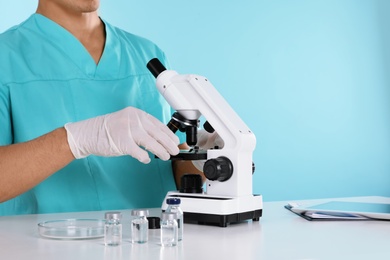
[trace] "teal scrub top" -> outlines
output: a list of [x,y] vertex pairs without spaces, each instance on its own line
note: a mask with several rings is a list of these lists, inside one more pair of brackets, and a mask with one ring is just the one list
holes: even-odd
[[[64,125],[68,122],[73,122],[112,112],[131,106],[144,110],[166,123],[170,120],[172,110],[155,88],[155,80],[146,67],[147,61],[156,57],[166,64],[165,55],[157,46],[148,40],[121,30],[104,21],[106,32],[106,40],[104,52],[98,65],[79,41],[64,28],[40,14],[34,14],[23,23],[12,28],[0,35],[0,145],[7,145],[31,140]],[[152,161],[146,165],[129,156],[125,156],[109,158],[93,156],[74,161],[29,191],[15,198],[0,204],[0,215],[120,209],[160,206],[168,190],[176,190],[170,162],[158,160],[151,155]]]

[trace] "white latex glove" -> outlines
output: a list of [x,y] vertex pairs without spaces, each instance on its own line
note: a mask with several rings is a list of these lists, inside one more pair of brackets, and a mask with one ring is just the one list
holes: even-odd
[[[197,138],[197,142],[196,146],[198,146],[200,150],[206,150],[214,148],[215,148],[217,145],[220,150],[224,147],[224,142],[221,138],[217,133],[217,132],[210,133],[206,131],[203,129],[199,130],[198,129]],[[206,160],[193,160],[192,162],[193,164],[198,170],[203,172],[203,166]]]
[[203,129],[199,129],[197,133],[197,142],[196,146],[197,146],[201,149],[206,150],[211,149],[217,146],[218,146],[219,149],[222,149],[224,146],[224,142],[221,138],[217,133],[217,132],[210,133]]
[[68,123],[64,126],[67,132],[67,137],[70,148],[76,159],[87,157],[89,155],[107,156],[105,157],[114,156],[129,155],[137,159],[143,163],[149,163],[151,159],[145,149],[151,152],[163,160],[169,160],[170,154],[175,155],[179,153],[179,138],[166,126],[153,116],[133,107],[128,107],[119,111],[101,116],[73,123]]

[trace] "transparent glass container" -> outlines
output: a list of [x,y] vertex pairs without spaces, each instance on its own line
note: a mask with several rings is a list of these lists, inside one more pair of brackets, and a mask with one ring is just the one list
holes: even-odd
[[163,212],[161,218],[161,223],[160,227],[161,237],[160,235],[161,245],[164,247],[172,247],[177,245],[178,241],[178,230],[177,217],[176,213],[169,212]]
[[181,200],[178,198],[169,198],[165,200],[168,206],[165,212],[169,212],[176,213],[177,222],[178,226],[178,241],[180,241],[183,239],[184,219],[184,215],[182,209],[180,208]]
[[136,210],[132,210],[131,214],[133,218],[131,222],[131,242],[134,243],[140,243],[140,244],[148,242],[148,221],[147,216],[149,215],[149,211],[144,209],[138,209]]
[[121,225],[122,214],[119,212],[106,212],[105,215],[105,220],[104,237],[105,245],[108,246],[117,246],[121,244],[122,242],[122,223]]
[[54,220],[38,223],[38,230],[40,235],[46,238],[57,239],[71,240],[76,239],[92,239],[104,237],[105,220],[97,219],[65,219],[63,220]]

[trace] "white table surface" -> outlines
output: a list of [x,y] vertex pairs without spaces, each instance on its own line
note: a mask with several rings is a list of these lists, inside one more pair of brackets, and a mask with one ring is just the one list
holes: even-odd
[[[149,231],[149,242],[145,244],[130,244],[129,239],[129,226],[130,210],[122,212],[124,216],[124,240],[122,245],[117,247],[108,247],[103,245],[103,238],[84,240],[56,240],[40,237],[37,228],[37,223],[45,221],[72,218],[103,218],[104,212],[89,212],[11,216],[0,217],[0,259],[38,259],[42,260],[51,259],[59,260],[64,259],[92,259],[96,260],[101,259],[135,259],[172,260],[176,259],[195,260],[213,259],[218,260],[243,259],[273,259],[277,260],[288,259],[376,259],[390,259],[390,222],[373,220],[367,221],[308,221],[285,209],[284,205],[288,202],[270,202],[264,203],[263,216],[258,223],[251,221],[230,225],[226,228],[191,224],[184,224],[184,239],[178,246],[170,248],[164,248],[159,245],[159,230]],[[361,197],[359,198],[344,198],[340,200],[386,202],[390,203],[390,198],[378,197]],[[302,203],[322,202],[327,200],[310,200]],[[152,213],[157,216],[160,211],[153,208]]]

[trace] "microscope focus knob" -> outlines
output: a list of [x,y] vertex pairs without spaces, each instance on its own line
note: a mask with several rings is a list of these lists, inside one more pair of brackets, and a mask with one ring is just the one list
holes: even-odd
[[204,165],[203,170],[205,175],[207,179],[214,181],[217,180],[222,182],[228,180],[232,176],[233,172],[233,165],[230,160],[226,157],[221,156],[221,157],[216,158],[207,160]]

